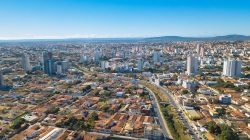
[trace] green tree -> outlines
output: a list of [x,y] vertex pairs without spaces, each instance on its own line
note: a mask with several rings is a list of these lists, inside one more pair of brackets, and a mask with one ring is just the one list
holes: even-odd
[[84,92],[85,92],[91,89],[91,87],[92,86],[88,85],[81,90]]
[[98,114],[95,112],[93,112],[92,117],[95,121],[98,120],[99,120]]
[[238,134],[233,131],[230,127],[226,126],[222,126],[222,132],[219,136],[219,140],[239,140],[239,138]]
[[107,97],[111,96],[111,91],[107,91],[105,90],[103,94],[104,95]]
[[52,107],[54,108],[51,108],[45,112],[48,114],[57,114],[60,109],[57,107]]
[[181,94],[186,94],[190,92],[187,90],[182,90]]
[[11,126],[11,128],[16,129],[22,128],[21,127],[23,123],[24,125],[25,120],[22,118],[18,118],[14,120]]
[[221,133],[221,128],[214,122],[209,122],[208,124],[208,128],[209,132],[213,133],[213,134],[217,135]]
[[216,109],[216,111],[217,111],[219,116],[222,116],[226,114],[226,109],[224,108],[220,108],[222,109]]

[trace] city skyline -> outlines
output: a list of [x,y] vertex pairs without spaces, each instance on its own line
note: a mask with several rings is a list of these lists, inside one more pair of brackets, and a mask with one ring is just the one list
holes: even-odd
[[86,0],[82,1],[74,0],[71,1],[67,0],[56,1],[58,0],[47,1],[35,0],[37,1],[25,0],[20,1],[14,0],[6,1],[4,0],[0,2],[0,14],[3,19],[0,25],[0,40],[23,39],[52,39],[75,38],[107,38],[142,37],[165,36],[178,36],[199,37],[216,36],[234,34],[250,35],[247,26],[250,22],[248,18],[250,14],[249,6],[250,2],[243,0],[238,1],[232,0],[211,1],[207,0],[201,1],[193,0],[189,1],[185,0],[180,1],[164,0],[148,0],[144,1],[140,0],[122,0],[118,1],[112,0]]

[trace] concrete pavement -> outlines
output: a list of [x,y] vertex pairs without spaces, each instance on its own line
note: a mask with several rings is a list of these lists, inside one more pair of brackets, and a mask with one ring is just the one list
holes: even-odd
[[158,115],[159,121],[162,127],[164,134],[164,135],[166,138],[167,139],[173,139],[172,134],[171,136],[170,130],[169,130],[163,114],[162,113],[160,109],[160,106],[158,100],[153,92],[148,88],[144,86],[150,93],[153,97],[154,103],[154,111],[155,109]]
[[186,116],[182,110],[181,105],[180,107],[179,103],[177,103],[173,96],[174,95],[172,95],[168,92],[163,87],[157,86],[158,88],[164,92],[167,96],[169,100],[169,102],[172,106],[173,105],[174,108],[177,109],[181,110],[183,113],[180,113],[179,116],[180,117],[182,118],[182,121],[185,127],[187,127],[189,131],[193,134],[192,137],[194,140],[199,140],[199,136],[195,133],[195,130],[193,130],[192,125],[189,120],[187,116]]

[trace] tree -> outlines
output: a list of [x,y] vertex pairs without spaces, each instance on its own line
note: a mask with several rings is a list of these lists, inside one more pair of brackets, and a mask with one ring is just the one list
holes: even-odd
[[24,125],[25,120],[22,118],[17,118],[17,119],[13,121],[11,128],[16,129],[22,128],[21,127],[23,123]]
[[90,87],[92,86],[88,85],[81,90],[84,92],[86,92],[90,90],[92,88]]
[[233,131],[230,127],[226,126],[222,126],[222,132],[219,136],[219,140],[239,140],[239,138],[238,134]]
[[130,92],[130,88],[125,88],[124,92],[125,90],[125,94],[130,94],[131,90]]
[[187,90],[182,90],[181,94],[186,94],[190,92]]
[[213,133],[213,134],[217,135],[221,133],[221,128],[214,122],[209,122],[208,124],[208,128],[209,132]]
[[104,89],[102,90],[108,90],[108,87],[106,86],[102,88]]
[[100,82],[104,82],[105,81],[104,78],[99,78],[98,81]]
[[52,107],[54,108],[51,108],[45,112],[48,114],[57,114],[60,109],[57,107]]
[[111,91],[106,91],[106,89],[103,93],[103,95],[105,95],[107,97],[111,96]]
[[79,130],[84,129],[86,128],[86,124],[83,122],[85,121],[80,119],[79,121],[78,119],[74,117],[70,117],[68,120],[60,122],[55,125],[58,127],[63,127],[67,128],[71,130]]
[[98,114],[95,112],[93,112],[92,117],[95,121],[98,120],[99,120]]
[[0,139],[2,139],[6,136],[5,135],[2,131],[0,134]]
[[176,74],[174,74],[172,78],[173,80],[177,81],[178,79],[178,75]]
[[107,113],[108,112],[110,107],[107,105],[106,105],[102,108],[103,110],[103,111]]
[[222,109],[216,109],[216,111],[217,111],[219,116],[222,116],[226,114],[226,109],[224,108],[220,108]]

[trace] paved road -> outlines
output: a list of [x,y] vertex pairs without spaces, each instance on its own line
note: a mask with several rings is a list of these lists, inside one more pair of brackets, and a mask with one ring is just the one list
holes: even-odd
[[149,140],[146,138],[138,138],[127,136],[112,134],[113,135],[109,134],[102,133],[96,132],[85,132],[88,134],[98,135],[106,137],[112,137],[118,139],[116,138],[120,139],[118,138],[122,139],[135,140]]
[[151,90],[146,87],[145,88],[150,92],[151,96],[152,98],[153,96],[153,103],[154,101],[153,107],[154,105],[154,110],[157,112],[160,124],[162,127],[165,138],[165,139],[169,140],[167,139],[173,139],[171,135],[170,130],[169,130],[166,122],[162,113],[160,109],[160,106],[158,101],[155,95]]
[[184,125],[193,135],[191,135],[194,140],[199,140],[199,136],[195,133],[198,133],[192,128],[192,124],[189,121],[189,120],[182,110],[182,109],[178,102],[174,99],[173,95],[166,91],[166,89],[162,88],[164,87],[158,86],[157,87],[164,92],[167,96],[170,104],[174,106],[173,107],[177,110],[181,110],[181,113],[178,113],[180,118],[181,118],[181,120]]

